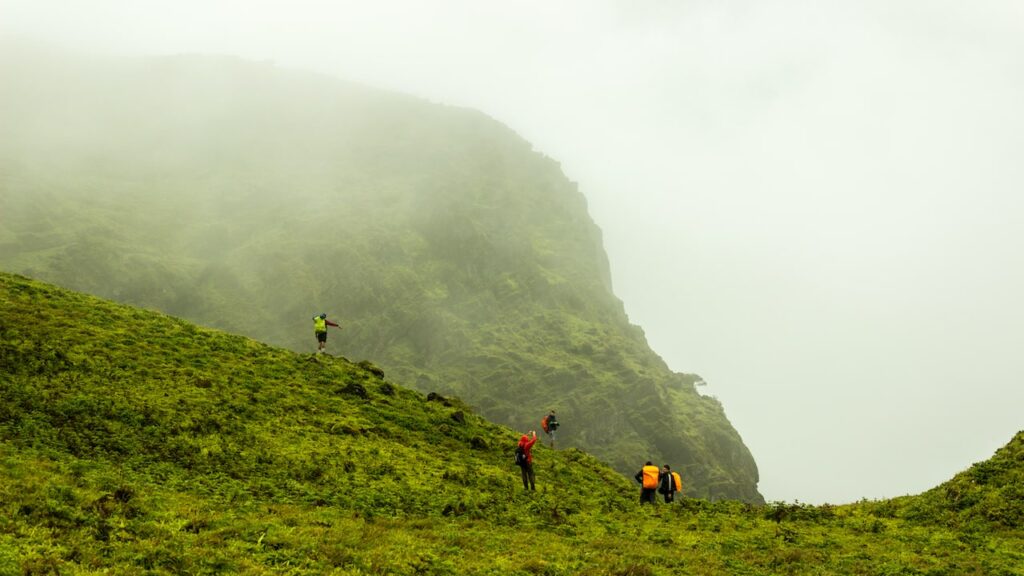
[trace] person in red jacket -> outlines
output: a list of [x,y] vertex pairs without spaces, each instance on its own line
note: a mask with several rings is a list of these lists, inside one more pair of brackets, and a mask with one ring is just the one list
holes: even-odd
[[535,431],[530,431],[529,435],[523,434],[519,440],[518,447],[525,455],[525,461],[521,466],[521,470],[524,489],[535,490],[535,476],[532,461],[532,454],[531,449],[537,441],[537,436]]

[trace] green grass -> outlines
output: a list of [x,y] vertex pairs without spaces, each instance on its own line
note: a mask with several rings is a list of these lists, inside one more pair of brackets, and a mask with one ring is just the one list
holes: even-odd
[[383,377],[372,364],[293,353],[154,313],[114,304],[20,277],[0,274],[0,576],[38,574],[427,574],[618,575],[721,574],[1024,575],[1024,534],[1020,526],[1024,433],[993,457],[922,496],[833,507],[778,503],[765,506],[684,498],[672,506],[638,507],[635,485],[585,452],[536,448],[539,491],[525,494],[511,460],[516,433],[483,420],[456,398],[428,398]]

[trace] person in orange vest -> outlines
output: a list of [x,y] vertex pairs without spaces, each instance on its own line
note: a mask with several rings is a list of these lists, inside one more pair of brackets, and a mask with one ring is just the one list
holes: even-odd
[[678,473],[672,472],[669,465],[665,464],[661,473],[658,492],[662,494],[666,504],[674,502],[674,493],[681,490],[681,481]]
[[648,503],[652,505],[656,504],[655,495],[661,479],[661,474],[657,466],[653,465],[652,461],[647,461],[640,471],[635,475],[635,479],[641,484],[640,504]]
[[524,489],[535,490],[535,476],[532,461],[532,454],[531,449],[537,441],[537,436],[535,431],[530,431],[529,435],[523,434],[519,440],[518,445],[518,450],[522,452],[525,457],[520,465]]

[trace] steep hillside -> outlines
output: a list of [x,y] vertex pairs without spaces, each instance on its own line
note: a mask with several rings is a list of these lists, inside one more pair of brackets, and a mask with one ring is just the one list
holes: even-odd
[[[517,434],[485,422],[457,400],[424,396],[382,378],[377,367],[272,348],[249,339],[196,327],[178,319],[114,304],[0,273],[0,456],[3,460],[1,547],[47,558],[39,542],[21,549],[30,537],[17,527],[26,522],[53,531],[62,542],[55,550],[78,547],[78,537],[98,545],[119,541],[139,556],[115,560],[176,572],[185,541],[162,547],[161,540],[245,539],[249,551],[273,552],[275,541],[287,537],[289,518],[300,511],[318,519],[320,510],[346,510],[344,527],[361,526],[375,518],[444,517],[486,520],[503,525],[561,522],[581,513],[630,508],[634,490],[625,479],[583,452],[535,449],[540,493],[525,495],[511,458]],[[203,535],[235,520],[245,524],[246,533]],[[328,553],[343,557],[351,536],[341,536]]]
[[[0,430],[12,446],[106,461],[130,468],[152,467],[216,480],[218,492],[260,476],[272,483],[260,488],[269,499],[342,506],[373,516],[466,507],[467,487],[505,501],[520,483],[510,464],[517,434],[484,421],[456,399],[423,395],[387,381],[373,364],[292,353],[244,338],[197,327],[175,318],[114,304],[5,274],[0,275],[0,352],[4,387],[0,407]],[[623,478],[576,450],[554,453],[540,447],[538,458],[563,471],[584,461],[593,473],[588,479],[550,476],[547,485],[581,483],[582,492],[597,491],[608,506],[622,506],[624,501],[607,492],[630,486]]]
[[[162,314],[126,307],[15,276],[0,274],[0,576],[55,574],[218,574],[573,575],[875,574],[1020,575],[1024,560],[1024,534],[1019,527],[984,522],[955,529],[945,522],[896,514],[899,502],[865,503],[841,507],[776,504],[765,507],[684,498],[672,506],[637,507],[635,486],[582,451],[537,449],[538,491],[523,492],[508,449],[516,434],[483,421],[455,399],[430,399],[381,377],[376,367],[273,348],[248,339],[198,327]],[[1015,497],[1007,483],[1020,481],[1019,437],[990,463],[986,499]]]
[[535,428],[549,408],[559,409],[562,445],[586,448],[626,474],[647,458],[684,468],[696,494],[760,502],[755,461],[715,400],[696,393],[694,375],[672,373],[629,320],[612,292],[600,232],[588,216],[584,198],[558,167],[505,127],[478,113],[371,90],[323,77],[225,58],[185,57],[131,61],[88,61],[5,50],[0,58],[0,120],[6,135],[0,142],[0,267],[120,301],[151,308],[299,351],[314,348],[310,317],[323,310],[345,326],[332,334],[329,349],[352,358],[367,358],[421,391],[457,395],[491,419],[519,429]]

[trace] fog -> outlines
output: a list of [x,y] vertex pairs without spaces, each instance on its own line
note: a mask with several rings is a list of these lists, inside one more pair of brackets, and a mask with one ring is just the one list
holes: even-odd
[[196,53],[228,54],[316,71],[483,111],[513,128],[542,152],[559,160],[590,201],[591,214],[604,233],[616,294],[671,368],[702,375],[757,459],[766,499],[841,502],[921,492],[988,456],[1022,427],[1024,294],[1024,4],[1012,0],[969,3],[936,0],[847,2],[581,1],[292,2],[95,0],[84,2],[0,0],[0,33],[83,52],[120,55]]

